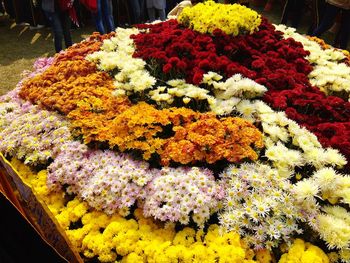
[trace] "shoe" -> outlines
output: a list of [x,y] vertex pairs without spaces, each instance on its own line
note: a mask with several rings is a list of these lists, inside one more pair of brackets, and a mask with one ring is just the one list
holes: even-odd
[[38,24],[37,26],[30,26],[29,28],[30,30],[34,30],[41,29],[45,27],[45,25]]
[[24,26],[29,26],[30,24],[26,22],[23,22],[17,25]]

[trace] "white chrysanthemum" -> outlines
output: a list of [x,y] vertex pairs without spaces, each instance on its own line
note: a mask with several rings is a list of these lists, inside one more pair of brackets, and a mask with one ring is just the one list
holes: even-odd
[[235,74],[223,82],[212,82],[215,89],[215,96],[220,99],[228,99],[232,97],[251,98],[258,97],[256,96],[261,96],[268,90],[263,86],[248,78],[244,78],[239,74]]
[[269,124],[275,124],[277,121],[277,115],[274,113],[263,113],[265,114],[260,114],[259,117],[264,123]]
[[265,155],[267,158],[275,163],[275,165],[283,165],[281,166],[287,165],[291,167],[300,166],[304,164],[305,162],[300,151],[288,149],[285,145],[279,142],[277,144],[267,149],[266,148]]
[[348,248],[350,241],[350,214],[344,208],[337,206],[329,206],[323,208],[325,213],[322,213],[317,216],[317,230],[323,240],[325,240],[329,248],[334,248],[343,249]]
[[326,163],[326,157],[324,149],[320,148],[310,148],[312,149],[307,149],[307,150],[304,155],[304,158],[305,156],[307,162],[313,165],[317,168],[319,168],[323,167]]
[[204,74],[203,73],[203,78],[202,83],[208,84],[209,85],[213,85],[213,83],[218,81],[222,79],[223,77],[217,73],[215,72],[209,71],[208,73]]
[[289,138],[289,135],[286,129],[283,127],[275,125],[270,125],[266,123],[263,123],[262,125],[264,133],[268,133],[272,140],[273,140],[276,142],[280,140],[284,142],[287,142]]
[[332,168],[323,168],[314,173],[312,177],[315,182],[320,188],[321,191],[326,190],[336,189],[338,186],[338,177],[335,170]]
[[339,166],[337,167],[342,167],[347,164],[347,160],[346,159],[337,149],[327,148],[325,152],[325,162],[329,164]]
[[293,192],[295,193],[295,197],[300,200],[305,199],[309,199],[313,198],[318,195],[319,190],[318,185],[313,182],[310,180],[304,180],[296,183],[293,188]]
[[253,117],[251,115],[255,112],[255,108],[253,103],[248,100],[241,100],[240,103],[237,104],[236,108],[238,112],[240,112],[243,116],[243,118],[249,117]]
[[231,99],[225,100],[215,99],[215,103],[210,103],[210,107],[211,111],[212,111],[218,115],[223,115],[231,113],[235,107],[241,100],[240,98],[232,97]]

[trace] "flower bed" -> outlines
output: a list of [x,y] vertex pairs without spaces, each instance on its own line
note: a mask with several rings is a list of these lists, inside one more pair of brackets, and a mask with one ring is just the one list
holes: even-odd
[[34,71],[19,83],[17,88],[0,98],[0,151],[10,159],[21,175],[45,202],[85,261],[115,262],[225,262],[324,262],[349,261],[350,229],[349,196],[350,122],[348,60],[344,52],[322,45],[283,26],[275,26],[252,10],[238,5],[221,5],[210,1],[184,10],[179,19],[125,29],[119,27],[114,34],[100,36],[95,34],[52,58],[38,60]]

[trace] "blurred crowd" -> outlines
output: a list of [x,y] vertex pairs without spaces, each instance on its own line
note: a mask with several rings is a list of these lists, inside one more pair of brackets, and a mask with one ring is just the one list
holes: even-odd
[[[114,30],[116,26],[126,26],[139,23],[150,22],[157,20],[165,20],[169,12],[173,15],[178,13],[184,6],[193,5],[202,1],[194,0],[190,1],[168,0],[0,0],[0,14],[6,14],[18,24],[24,24],[30,26],[31,29],[41,28],[47,26],[51,26],[54,36],[56,53],[62,50],[62,42],[65,42],[66,47],[70,46],[72,43],[69,31],[73,27],[81,27],[89,23],[94,23],[96,30],[102,34],[110,32]],[[267,12],[273,11],[276,12],[276,5],[281,13],[281,18],[280,22],[298,28],[301,20],[307,16],[309,28],[307,34],[320,37],[325,31],[332,30],[335,34],[333,45],[340,48],[346,49],[350,32],[350,0],[222,0],[216,2],[229,3],[237,3],[248,6],[260,6]]]

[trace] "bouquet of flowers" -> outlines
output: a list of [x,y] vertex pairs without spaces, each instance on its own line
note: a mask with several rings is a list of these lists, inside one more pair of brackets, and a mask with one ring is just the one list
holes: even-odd
[[115,33],[101,36],[96,34],[49,59],[41,59],[36,63],[34,71],[19,83],[16,89],[0,98],[0,151],[9,158],[23,178],[45,202],[77,250],[85,260],[95,259],[101,262],[253,262],[350,262],[350,148],[349,57],[347,52],[320,44],[320,40],[308,38],[283,25],[273,25],[253,10],[237,4],[227,5],[207,1],[184,9],[178,19],[126,28],[117,28]]

